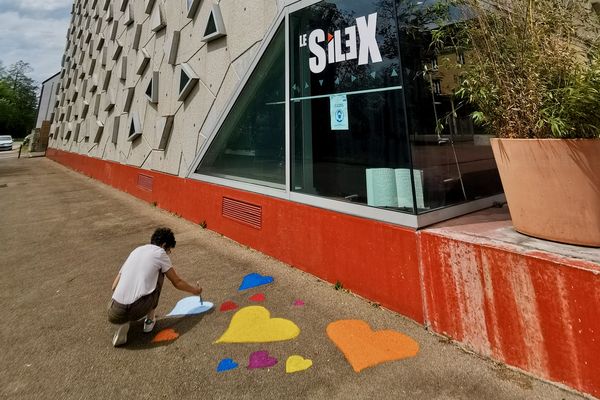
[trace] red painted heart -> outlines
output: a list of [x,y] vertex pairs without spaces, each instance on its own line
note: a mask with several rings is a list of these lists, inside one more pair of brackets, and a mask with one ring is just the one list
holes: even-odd
[[235,303],[231,301],[227,301],[221,305],[220,310],[222,312],[224,312],[237,309],[238,307],[239,306]]
[[265,300],[266,298],[264,294],[263,293],[259,293],[250,297],[249,300],[255,302],[261,302]]

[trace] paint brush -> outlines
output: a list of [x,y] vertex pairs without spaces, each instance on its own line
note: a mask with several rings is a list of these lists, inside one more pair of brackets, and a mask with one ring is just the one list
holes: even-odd
[[[201,294],[199,294],[199,295],[201,306],[203,305],[203,302]],[[198,281],[197,280],[196,284],[199,288],[200,286],[200,282]]]

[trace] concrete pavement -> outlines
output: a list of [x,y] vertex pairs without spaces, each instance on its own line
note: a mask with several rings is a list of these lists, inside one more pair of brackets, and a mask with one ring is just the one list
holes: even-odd
[[[132,197],[76,173],[44,158],[0,160],[0,203],[1,207],[0,240],[2,275],[0,282],[1,318],[0,398],[115,399],[123,398],[296,399],[579,399],[583,397],[465,352],[442,338],[429,334],[423,327],[297,270]],[[110,343],[114,329],[105,318],[112,280],[131,249],[146,242],[157,225],[172,227],[178,243],[171,256],[176,271],[188,281],[202,281],[204,300],[214,302],[217,308],[209,314],[181,319],[162,318],[154,331],[171,328],[181,335],[176,341],[152,344],[153,335],[143,335],[140,324],[133,324],[126,347],[115,349]],[[420,344],[417,357],[376,365],[357,374],[325,333],[329,323],[343,319],[361,319],[377,330],[391,329],[410,336]],[[218,306],[229,299],[242,307],[255,304],[248,297],[263,292],[267,300],[258,304],[270,310],[271,316],[292,320],[302,330],[298,337],[289,341],[259,344],[213,344],[227,328],[235,311],[221,312]],[[237,289],[244,275],[254,272],[275,277],[275,283],[240,293]],[[272,368],[247,370],[249,354],[263,349],[280,362]],[[164,317],[184,294],[166,282],[157,314]],[[285,371],[286,357],[297,354],[314,361],[309,370],[287,375]],[[220,359],[232,358],[240,367],[224,373],[215,372]],[[303,300],[305,306],[293,306],[294,300]]]

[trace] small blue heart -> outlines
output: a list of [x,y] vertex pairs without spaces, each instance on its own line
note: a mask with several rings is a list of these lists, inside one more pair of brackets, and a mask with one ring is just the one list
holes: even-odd
[[240,291],[260,286],[272,283],[275,279],[271,276],[263,276],[256,273],[252,273],[245,276],[238,290]]
[[218,366],[217,368],[217,372],[223,372],[235,369],[238,367],[238,364],[233,361],[232,359],[228,358],[220,361]]

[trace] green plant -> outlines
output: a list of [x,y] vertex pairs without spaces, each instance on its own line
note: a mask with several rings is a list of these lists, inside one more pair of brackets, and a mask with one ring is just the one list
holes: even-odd
[[475,110],[471,115],[475,122],[488,128],[491,133],[503,138],[600,138],[600,42],[598,32],[599,18],[586,2],[569,0],[513,0],[509,2],[496,1],[493,5],[477,0],[449,0],[450,9],[460,10],[461,17],[440,24],[432,33],[432,44],[439,55],[449,48],[465,53],[465,64],[456,67],[459,86],[455,92],[455,97]]
[[202,229],[206,229],[207,228],[207,224],[206,220],[204,220],[199,223],[199,224]]
[[344,288],[342,282],[341,283],[338,279],[338,282],[337,280],[334,286],[334,288],[337,292],[337,290],[343,290]]

